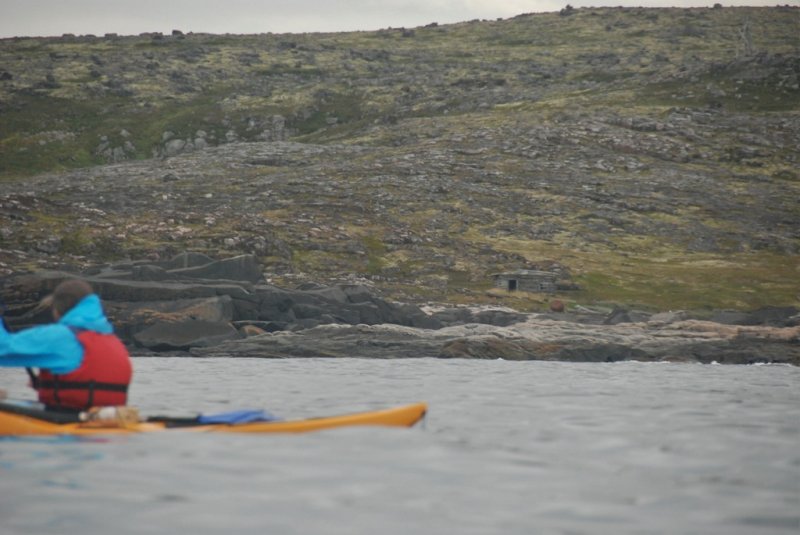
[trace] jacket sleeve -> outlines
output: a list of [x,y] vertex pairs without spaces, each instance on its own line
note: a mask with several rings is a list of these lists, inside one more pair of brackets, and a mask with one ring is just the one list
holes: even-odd
[[0,367],[34,367],[47,369],[58,374],[68,373],[80,367],[83,359],[83,348],[71,329],[63,325],[55,324],[50,324],[30,328],[17,333],[10,333],[0,324]]

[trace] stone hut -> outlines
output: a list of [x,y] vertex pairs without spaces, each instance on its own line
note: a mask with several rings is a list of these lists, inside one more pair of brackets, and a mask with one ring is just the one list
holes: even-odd
[[539,292],[551,293],[556,291],[557,274],[551,272],[521,269],[516,271],[494,274],[493,277],[495,286],[509,291],[516,291]]

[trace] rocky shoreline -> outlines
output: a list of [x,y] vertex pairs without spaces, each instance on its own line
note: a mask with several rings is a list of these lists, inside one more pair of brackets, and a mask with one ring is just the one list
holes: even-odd
[[421,306],[384,300],[374,289],[362,284],[319,285],[307,283],[291,290],[264,283],[256,258],[247,254],[218,261],[198,253],[184,253],[163,262],[131,262],[87,270],[79,274],[53,271],[10,275],[3,279],[0,295],[6,307],[5,318],[12,330],[49,321],[47,314],[35,307],[64,278],[80,276],[88,280],[102,297],[107,312],[121,338],[137,356],[170,354],[197,357],[300,358],[307,357],[412,358],[416,357],[594,362],[636,361],[738,364],[770,363],[800,365],[800,311],[793,307],[770,307],[751,312],[723,311],[703,314],[681,311],[654,313],[620,309],[610,311],[580,307],[558,313],[524,313],[503,307]]

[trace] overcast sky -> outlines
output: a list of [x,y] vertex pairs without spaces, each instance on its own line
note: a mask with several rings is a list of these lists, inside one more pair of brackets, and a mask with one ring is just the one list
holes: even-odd
[[800,0],[597,0],[593,1],[567,0],[340,0],[226,0],[222,1],[200,0],[0,0],[0,37],[27,36],[59,36],[65,33],[102,35],[106,33],[133,35],[145,32],[171,32],[174,28],[186,32],[229,33],[287,33],[335,31],[374,30],[391,27],[413,27],[435,22],[442,24],[472,20],[506,18],[523,13],[557,11],[568,3],[576,8],[584,6],[709,7],[718,1],[724,6],[745,5],[800,5]]

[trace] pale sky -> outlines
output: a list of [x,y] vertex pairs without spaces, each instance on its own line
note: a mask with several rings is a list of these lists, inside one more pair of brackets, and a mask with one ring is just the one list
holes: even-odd
[[65,33],[77,35],[115,33],[122,35],[137,35],[144,32],[170,33],[174,28],[186,32],[254,34],[267,33],[335,32],[421,26],[433,22],[443,24],[479,19],[507,18],[523,13],[557,11],[570,3],[574,8],[591,6],[696,7],[710,7],[717,1],[724,6],[764,6],[785,5],[800,6],[800,0],[587,0],[378,0],[228,0],[222,1],[200,0],[0,0],[0,38],[18,36],[59,36]]

